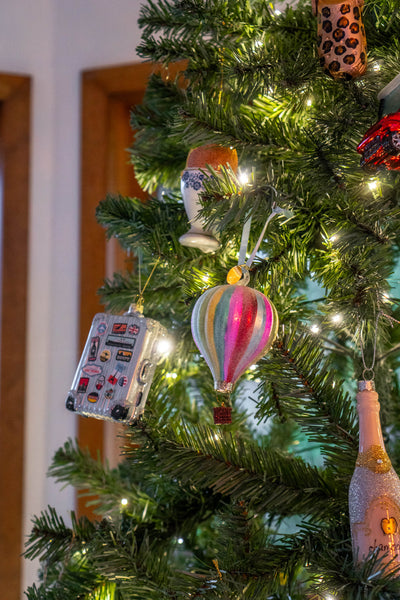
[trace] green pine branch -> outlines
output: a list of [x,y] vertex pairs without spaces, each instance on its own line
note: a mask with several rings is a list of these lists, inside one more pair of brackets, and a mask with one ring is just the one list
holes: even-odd
[[80,493],[82,497],[91,497],[87,504],[94,507],[97,513],[103,514],[120,509],[120,502],[122,498],[127,498],[133,507],[134,505],[137,518],[143,520],[145,516],[153,513],[156,506],[155,501],[133,482],[127,473],[124,473],[122,465],[119,469],[111,469],[99,459],[92,458],[88,450],[81,449],[69,439],[55,454],[49,470],[49,475],[54,477],[56,481],[73,485]]
[[94,531],[94,527],[92,523],[84,517],[77,520],[73,512],[71,515],[72,521],[72,528],[67,527],[62,517],[57,514],[55,509],[49,506],[47,511],[43,511],[39,517],[33,517],[31,533],[27,541],[24,556],[29,559],[33,559],[40,556],[49,563],[55,562],[61,559],[66,552],[71,553],[81,549],[83,545],[89,541]]
[[[263,449],[248,441],[233,437],[199,425],[195,427],[187,425],[183,428],[177,427],[167,433],[158,432],[156,442],[157,455],[160,467],[164,473],[178,478],[182,483],[212,489],[214,494],[222,494],[229,497],[246,498],[253,510],[287,515],[305,512],[315,515],[326,515],[334,509],[337,493],[335,481],[321,471],[308,465],[301,459],[274,449]],[[128,457],[132,456],[127,449]]]
[[[321,452],[326,458],[327,463],[337,471],[348,476],[353,471],[358,447],[357,422],[352,401],[342,389],[342,383],[338,382],[325,357],[325,352],[312,335],[298,334],[294,331],[277,340],[270,356],[263,360],[261,369],[265,384],[260,386],[257,415],[258,419],[264,419],[274,414],[295,420],[302,428],[310,442],[316,442],[321,448]],[[271,380],[274,382],[272,395],[268,392]],[[272,376],[276,371],[280,373],[279,381]]]

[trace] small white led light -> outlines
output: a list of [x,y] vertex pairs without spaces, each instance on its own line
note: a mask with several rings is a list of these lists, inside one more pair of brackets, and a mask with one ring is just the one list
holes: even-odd
[[310,331],[315,334],[318,333],[319,333],[320,329],[318,325],[316,324],[314,324],[310,327]]
[[330,235],[329,240],[332,244],[333,243],[337,240],[337,235],[335,234],[331,236]]
[[381,67],[379,64],[380,63],[375,63],[373,66],[373,70],[376,71],[380,71]]
[[307,107],[308,106],[312,106],[313,102],[311,98],[308,98],[306,102]]
[[258,365],[254,364],[250,366],[249,369],[249,370],[253,371],[258,367],[256,366]]
[[171,353],[172,347],[172,343],[169,339],[165,338],[163,338],[159,341],[158,346],[158,351],[161,355],[166,356]]
[[368,182],[368,187],[369,187],[371,191],[373,191],[377,189],[377,182],[374,180],[372,180]]
[[274,12],[274,14],[278,16],[282,14],[282,13],[279,9],[275,9]]
[[343,318],[341,314],[337,313],[332,316],[332,321],[335,323],[339,323],[341,322]]
[[178,544],[182,544],[184,543],[184,539],[180,537],[180,538],[177,539]]
[[242,184],[240,185],[245,185],[249,183],[249,175],[247,171],[240,171],[238,176],[239,182]]
[[128,499],[126,498],[122,498],[120,502],[122,504],[120,505],[126,506],[128,503]]

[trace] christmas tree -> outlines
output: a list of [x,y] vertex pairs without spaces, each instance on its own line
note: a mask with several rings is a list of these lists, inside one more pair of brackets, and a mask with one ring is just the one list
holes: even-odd
[[[138,54],[164,67],[150,78],[144,103],[132,111],[132,126],[136,133],[131,153],[136,177],[149,196],[148,202],[113,195],[99,202],[97,219],[136,259],[136,267],[105,282],[101,292],[106,310],[121,315],[140,294],[145,279],[144,314],[166,327],[175,347],[156,369],[143,416],[126,426],[123,457],[118,467],[111,470],[70,439],[56,454],[48,472],[56,479],[97,495],[97,521],[73,516],[68,526],[52,507],[35,518],[25,555],[42,559],[41,583],[26,590],[29,600],[218,598],[223,599],[392,599],[400,597],[399,571],[385,569],[379,547],[364,561],[353,560],[347,493],[358,454],[357,380],[374,379],[381,399],[381,418],[386,448],[395,469],[400,470],[398,380],[399,340],[396,266],[399,252],[399,177],[395,160],[362,168],[357,147],[366,132],[380,118],[378,94],[397,75],[400,63],[400,12],[397,0],[358,0],[340,5],[343,15],[354,14],[368,41],[368,58],[361,39],[346,45],[361,50],[340,60],[344,46],[323,38],[330,26],[331,1],[312,7],[308,1],[278,9],[264,0],[153,0],[142,6],[140,21],[143,33]],[[191,315],[206,290],[226,284],[227,273],[239,265],[239,277],[249,276],[247,288],[264,293],[275,307],[280,321],[274,345],[243,374],[229,394],[215,392],[212,374],[191,336]],[[219,247],[210,253],[179,243],[190,228],[179,186],[190,150],[210,145],[231,150],[231,157],[221,168],[206,158],[201,167],[200,215],[205,230]],[[214,424],[213,407],[232,405],[232,423]],[[261,236],[261,246],[247,267],[240,267],[247,236],[248,256]],[[233,166],[233,148],[238,154],[238,171]],[[338,58],[326,60],[332,47]],[[233,349],[221,342],[221,353]]]

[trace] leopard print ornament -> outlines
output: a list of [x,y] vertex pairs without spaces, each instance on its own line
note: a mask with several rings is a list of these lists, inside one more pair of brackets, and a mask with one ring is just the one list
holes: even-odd
[[313,12],[318,21],[318,51],[320,58],[320,63],[326,73],[336,80],[347,80],[359,77],[365,72],[367,64],[366,36],[362,18],[362,12],[364,0],[350,0],[346,2],[337,2],[337,0],[312,0]]

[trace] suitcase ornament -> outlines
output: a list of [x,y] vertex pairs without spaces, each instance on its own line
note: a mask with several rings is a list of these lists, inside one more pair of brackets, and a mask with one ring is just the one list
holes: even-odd
[[156,366],[162,355],[160,351],[160,341],[167,335],[167,330],[157,321],[144,317],[142,313],[135,310],[130,311],[122,316],[103,313],[95,315],[66,403],[66,408],[84,416],[125,423],[130,423],[138,418],[143,413]]

